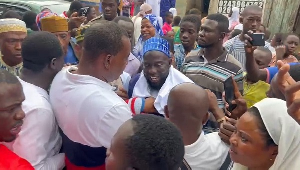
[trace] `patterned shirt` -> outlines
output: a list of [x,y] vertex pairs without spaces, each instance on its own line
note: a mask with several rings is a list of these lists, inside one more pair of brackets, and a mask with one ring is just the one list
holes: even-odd
[[187,57],[182,67],[182,72],[193,81],[198,85],[204,88],[204,89],[208,89],[212,91],[216,96],[218,100],[218,104],[220,108],[224,108],[224,103],[222,99],[222,94],[225,90],[224,89],[224,84],[225,80],[232,76],[237,83],[240,91],[243,92],[243,71],[241,67],[239,62],[231,55],[225,50],[223,54],[216,59],[208,62],[204,56],[199,53],[201,55]]
[[[15,75],[15,76],[19,76],[22,68],[23,67],[23,63],[21,63],[15,66],[11,66],[13,67],[7,65],[3,60],[2,57],[0,57],[0,69],[6,70],[11,73]],[[1,52],[0,55],[1,56]]]
[[[245,69],[246,61],[246,57],[245,50],[244,48],[245,44],[244,42],[240,40],[239,35],[238,35],[224,43],[224,45],[223,45],[228,52],[229,54],[233,55],[235,59],[236,59],[242,64],[243,68],[244,69]],[[270,49],[271,51],[273,47],[270,46],[270,43],[266,42],[264,47]]]
[[194,48],[190,53],[189,52],[186,56],[185,51],[185,50],[182,44],[176,44],[174,45],[174,49],[175,53],[174,54],[175,58],[176,66],[178,70],[181,70],[181,68],[185,58],[189,56],[190,56],[190,54],[198,53],[198,52],[200,49],[196,44]]

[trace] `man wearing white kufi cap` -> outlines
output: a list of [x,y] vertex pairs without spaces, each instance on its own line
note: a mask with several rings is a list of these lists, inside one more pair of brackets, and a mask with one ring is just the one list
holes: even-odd
[[0,57],[0,69],[2,69],[6,70],[15,75],[18,76],[22,67],[21,45],[23,40],[24,40],[27,35],[26,23],[18,19],[9,18],[7,19],[0,19],[0,52],[1,50]]

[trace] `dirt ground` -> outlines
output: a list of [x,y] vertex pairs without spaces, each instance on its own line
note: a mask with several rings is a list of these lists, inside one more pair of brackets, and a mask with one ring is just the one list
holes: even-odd
[[183,15],[184,17],[186,5],[186,0],[176,0],[176,7],[178,15],[182,17]]

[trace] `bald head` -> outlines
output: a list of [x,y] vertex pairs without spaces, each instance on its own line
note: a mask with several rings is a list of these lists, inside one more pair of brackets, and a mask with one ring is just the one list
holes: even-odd
[[5,70],[0,69],[0,83],[13,84],[18,84],[20,83],[16,76],[15,76],[9,72]]
[[171,120],[173,118],[178,119],[193,119],[198,121],[202,121],[203,118],[208,112],[209,105],[207,92],[202,88],[201,87],[191,83],[184,83],[174,87],[170,92],[169,94],[167,106],[168,106],[168,113]]
[[245,17],[250,14],[253,13],[262,13],[262,8],[256,5],[250,5],[246,7],[241,14],[244,18]]

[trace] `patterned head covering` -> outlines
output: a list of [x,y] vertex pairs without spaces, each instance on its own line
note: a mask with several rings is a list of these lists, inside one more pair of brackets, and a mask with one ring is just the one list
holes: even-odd
[[86,31],[90,26],[91,25],[84,25],[79,28],[78,29],[76,33],[75,40],[76,38],[76,43],[78,43],[84,40],[84,35]]
[[43,31],[47,31],[52,33],[61,32],[68,32],[68,22],[66,18],[58,16],[48,16],[50,17],[45,17],[40,20],[41,26],[41,30]]
[[151,38],[146,41],[145,42],[143,48],[143,57],[147,52],[152,51],[158,51],[163,53],[169,58],[171,58],[169,45],[168,41],[162,38],[153,37]]
[[42,27],[41,29],[41,19],[45,18],[46,17],[55,16],[59,16],[56,14],[51,12],[46,10],[46,11],[39,13],[36,17],[36,23],[38,27],[38,28],[41,32]]
[[156,35],[162,36],[164,35],[160,25],[158,19],[155,15],[151,14],[146,14],[148,15],[145,15],[143,19],[148,19],[155,29],[156,31]]
[[18,19],[12,18],[9,18],[5,19],[0,19],[0,33],[11,32],[9,31],[25,32],[27,33],[27,30],[25,22],[22,21]]

